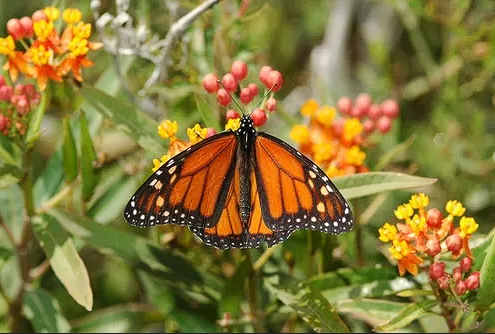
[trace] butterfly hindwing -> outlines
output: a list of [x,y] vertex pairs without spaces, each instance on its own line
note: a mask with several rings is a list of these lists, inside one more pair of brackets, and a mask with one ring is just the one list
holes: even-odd
[[187,225],[191,227],[207,227],[215,225],[219,219],[224,205],[226,201],[236,166],[236,159],[237,139],[234,132],[228,131],[208,138],[189,148],[170,159],[148,178],[129,201],[124,213],[125,219],[132,225],[143,227],[164,224]]
[[317,230],[329,234],[338,234],[349,231],[353,228],[354,220],[348,204],[342,195],[324,172],[313,162],[288,144],[277,138],[265,133],[259,133],[255,142],[256,177],[260,190],[260,198],[264,219],[268,227],[273,231],[293,231],[299,229]]

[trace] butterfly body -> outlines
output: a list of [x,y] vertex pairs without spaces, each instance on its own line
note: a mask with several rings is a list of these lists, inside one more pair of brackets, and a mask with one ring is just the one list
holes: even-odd
[[285,240],[297,229],[317,230],[329,234],[339,234],[351,230],[353,226],[353,217],[347,202],[323,171],[310,160],[288,144],[268,134],[256,131],[250,116],[244,116],[237,131],[227,131],[208,138],[189,148],[169,160],[145,181],[128,203],[123,216],[132,225],[143,227],[164,224],[187,225],[191,231],[207,244],[223,249],[257,247],[264,241],[270,246]]

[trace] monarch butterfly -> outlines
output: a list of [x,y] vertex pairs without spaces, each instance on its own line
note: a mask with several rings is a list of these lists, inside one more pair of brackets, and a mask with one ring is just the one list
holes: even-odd
[[329,234],[339,234],[353,229],[353,215],[346,200],[324,172],[308,158],[285,142],[266,133],[256,131],[249,115],[243,115],[238,131],[229,130],[207,138],[188,148],[170,159],[145,181],[128,202],[123,216],[130,225],[142,227],[164,224],[185,225],[206,244],[220,249],[258,247],[264,241],[270,247],[285,240],[297,229],[317,230]]

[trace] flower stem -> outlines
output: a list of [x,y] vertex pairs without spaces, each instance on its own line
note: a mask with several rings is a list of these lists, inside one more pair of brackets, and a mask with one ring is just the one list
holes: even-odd
[[244,250],[249,266],[249,271],[247,277],[247,288],[248,300],[250,311],[250,317],[252,321],[253,326],[256,333],[262,333],[266,332],[263,325],[263,321],[261,313],[258,308],[258,303],[256,289],[256,272],[254,268],[249,249]]
[[9,327],[11,332],[18,332],[22,331],[22,324],[23,320],[22,315],[22,309],[24,293],[31,281],[30,272],[29,250],[31,242],[31,219],[35,212],[32,191],[33,185],[31,159],[31,149],[24,151],[22,165],[25,174],[21,181],[21,185],[23,194],[25,210],[25,214],[22,233],[19,241],[16,245],[16,249],[19,260],[21,277],[22,283],[18,292],[14,299],[9,305]]
[[440,304],[441,311],[441,315],[443,316],[446,321],[449,328],[450,332],[454,332],[455,331],[457,327],[452,317],[451,311],[450,311],[448,306],[445,304],[447,300],[447,296],[440,290],[438,285],[436,282],[432,281],[431,280],[430,284],[435,295]]

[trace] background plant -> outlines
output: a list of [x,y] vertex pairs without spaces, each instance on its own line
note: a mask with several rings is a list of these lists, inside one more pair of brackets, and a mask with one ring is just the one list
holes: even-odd
[[[91,42],[103,42],[103,48],[86,53],[95,66],[82,69],[80,85],[72,71],[58,72],[61,82],[50,80],[44,90],[32,73],[21,73],[15,83],[5,70],[0,85],[0,180],[1,216],[0,247],[1,326],[4,331],[206,331],[387,331],[396,329],[418,331],[490,331],[493,327],[494,269],[493,213],[494,125],[493,104],[493,6],[492,2],[415,1],[328,1],[286,3],[274,1],[112,1],[70,2],[71,7],[81,10],[81,21],[92,24]],[[201,245],[186,229],[168,226],[141,230],[126,225],[121,215],[126,202],[164,154],[174,155],[171,137],[164,139],[166,120],[177,122],[174,141],[188,146],[197,131],[222,131],[234,114],[204,89],[204,78],[210,73],[222,78],[230,72],[234,77],[236,60],[247,65],[247,74],[234,94],[241,102],[250,83],[257,83],[259,99],[266,88],[259,72],[265,65],[275,68],[284,80],[280,90],[272,95],[277,104],[273,113],[267,98],[262,107],[266,120],[261,129],[299,146],[293,129],[318,119],[318,114],[360,118],[361,110],[345,107],[373,100],[383,113],[385,100],[398,101],[400,111],[392,123],[365,138],[353,161],[362,173],[333,178],[353,206],[358,223],[354,231],[337,237],[299,231],[281,245],[268,249],[223,252]],[[429,208],[437,208],[445,218],[454,211],[445,204],[455,198],[478,226],[468,242],[472,257],[451,258],[456,232],[449,230],[434,267],[419,263],[418,275],[399,275],[388,246],[384,248],[378,230],[387,220],[392,227],[399,218],[393,210],[411,199],[410,187],[429,196]],[[23,27],[37,10],[49,16],[60,10],[54,25],[60,37],[76,12],[64,16],[65,2],[54,4],[36,1],[25,4],[0,1],[0,36],[16,35],[15,51],[26,52],[39,36]],[[80,44],[73,42],[72,49],[50,59],[56,68]],[[311,115],[304,112],[307,100],[317,104]],[[331,157],[320,154],[326,170],[332,165]],[[445,275],[455,292],[441,288]],[[465,282],[467,295],[453,283]],[[361,118],[362,131],[371,127]],[[460,232],[467,223],[456,220]],[[432,242],[424,251],[438,250]],[[322,132],[334,135],[331,125]],[[42,8],[54,6],[47,14]]]

